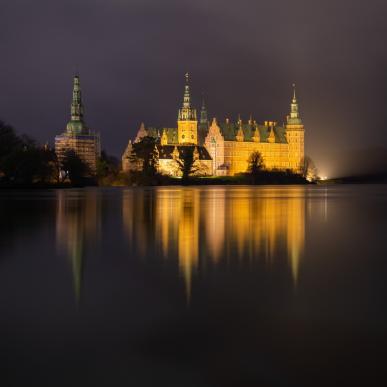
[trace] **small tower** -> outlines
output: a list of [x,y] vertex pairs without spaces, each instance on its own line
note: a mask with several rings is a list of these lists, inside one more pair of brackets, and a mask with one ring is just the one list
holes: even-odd
[[100,135],[87,127],[84,121],[84,111],[79,76],[75,75],[73,79],[73,87],[70,117],[70,121],[67,123],[65,132],[55,137],[55,152],[60,163],[62,163],[66,156],[66,152],[71,149],[88,165],[91,174],[95,174],[97,167],[97,161],[101,153]]
[[301,168],[302,161],[304,157],[304,126],[300,117],[298,103],[296,95],[296,86],[297,85],[293,84],[293,96],[291,101],[290,110],[290,114],[287,118],[286,131],[286,137],[289,145],[289,168],[296,172],[300,172]]
[[240,142],[243,142],[244,140],[244,134],[242,126],[242,122],[240,118],[240,116],[238,120],[239,128],[236,136],[236,140]]
[[275,139],[274,126],[269,126],[269,131],[268,142],[271,143],[275,143]]
[[172,153],[172,157],[174,160],[179,159],[180,155],[179,151],[176,145],[175,145]]
[[255,128],[252,138],[253,141],[256,142],[260,142],[260,133],[257,125],[256,124]]
[[192,144],[196,145],[198,141],[198,125],[197,118],[196,109],[191,107],[190,93],[189,80],[189,75],[187,72],[185,76],[186,80],[182,107],[178,113],[178,144]]
[[160,142],[163,146],[168,144],[168,138],[166,130],[167,129],[163,129],[163,131]]
[[198,141],[199,145],[203,145],[205,140],[205,138],[208,132],[209,127],[208,116],[207,108],[206,107],[204,98],[203,97],[202,104],[202,105],[200,113],[200,119],[198,127]]

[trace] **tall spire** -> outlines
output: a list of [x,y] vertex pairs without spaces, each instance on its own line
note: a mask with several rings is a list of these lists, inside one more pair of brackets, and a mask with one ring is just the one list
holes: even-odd
[[71,120],[74,121],[82,121],[83,119],[83,108],[81,92],[79,75],[75,75],[74,77],[73,84],[73,92],[71,108]]
[[298,104],[296,96],[296,86],[293,82],[293,97],[292,97],[290,114],[288,117],[287,123],[291,125],[302,125],[302,122],[300,117]]
[[202,105],[200,113],[200,123],[203,124],[208,124],[208,118],[207,109],[205,103],[204,97],[202,97]]
[[197,118],[196,114],[196,110],[191,108],[190,92],[189,79],[189,75],[188,71],[185,75],[185,87],[184,91],[183,104],[181,109],[179,109],[178,119],[182,121],[186,120],[190,121],[191,120],[196,120]]
[[293,98],[292,102],[295,103],[297,103],[296,96],[296,85],[297,84],[293,83]]
[[185,85],[184,97],[183,104],[183,108],[189,108],[191,107],[190,102],[190,98],[189,81],[189,74],[188,71],[185,75],[186,82]]

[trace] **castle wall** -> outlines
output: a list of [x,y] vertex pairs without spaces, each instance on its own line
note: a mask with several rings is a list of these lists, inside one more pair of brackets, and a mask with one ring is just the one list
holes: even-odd
[[299,172],[302,168],[302,164],[304,157],[304,129],[303,125],[287,125],[287,140],[289,144],[289,168],[295,171]]
[[224,162],[228,167],[229,175],[246,172],[248,168],[248,160],[251,154],[256,151],[260,152],[263,158],[265,169],[287,169],[290,167],[289,162],[289,146],[285,143],[274,143],[254,142],[224,141]]

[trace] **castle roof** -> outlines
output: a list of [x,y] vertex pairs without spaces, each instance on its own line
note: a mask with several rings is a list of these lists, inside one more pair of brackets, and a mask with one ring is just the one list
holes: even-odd
[[[268,142],[268,138],[271,130],[271,127],[263,125],[245,123],[245,124],[234,123],[230,122],[225,122],[219,124],[220,129],[225,141],[236,141],[236,136],[240,127],[242,128],[244,136],[244,141],[253,141],[253,135],[256,127],[258,128],[260,136],[260,142]],[[287,143],[286,136],[285,137],[286,129],[280,126],[274,126],[275,142],[278,143]]]
[[173,159],[173,155],[172,155],[175,148],[176,147],[179,152],[180,156],[184,150],[187,149],[191,148],[191,149],[196,147],[199,155],[199,160],[210,160],[212,159],[207,150],[204,146],[186,145],[157,145],[157,148],[159,152],[159,158],[162,159]]

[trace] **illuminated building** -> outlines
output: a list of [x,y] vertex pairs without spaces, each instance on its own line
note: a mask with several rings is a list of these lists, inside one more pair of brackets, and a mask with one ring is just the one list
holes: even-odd
[[208,132],[204,144],[213,159],[213,175],[233,175],[237,173],[246,172],[248,165],[249,156],[257,150],[262,156],[264,163],[265,169],[291,170],[294,172],[300,172],[302,163],[304,156],[304,128],[299,114],[298,105],[294,86],[293,97],[291,103],[291,110],[285,125],[279,126],[276,122],[270,121],[265,121],[263,125],[259,125],[256,121],[251,118],[245,123],[239,118],[237,123],[232,123],[228,118],[224,123],[218,124],[214,118]]
[[[142,123],[133,143],[139,142],[144,136],[150,136],[157,139],[157,152],[159,156],[159,164],[158,166],[159,172],[175,176],[180,176],[181,172],[175,159],[182,159],[186,150],[192,151],[197,168],[196,175],[212,175],[212,160],[206,148],[202,144],[198,144],[198,125],[196,109],[192,108],[191,103],[189,80],[188,74],[186,74],[186,80],[182,107],[179,109],[178,114],[177,128],[163,128],[161,131],[151,127],[147,128]],[[129,159],[132,149],[132,143],[130,140],[122,156],[122,167],[124,171],[128,171],[138,169],[138,165],[133,162]],[[204,137],[203,131],[200,131],[202,138]]]
[[99,134],[94,132],[86,126],[83,118],[84,112],[82,101],[79,76],[75,76],[74,79],[73,92],[71,108],[71,119],[67,124],[65,132],[55,137],[55,149],[59,162],[62,162],[66,151],[72,150],[88,165],[90,172],[94,174],[96,170],[97,161],[100,156],[100,139]]
[[[134,142],[138,142],[145,136],[151,136],[157,139],[157,146],[159,154],[159,171],[171,175],[179,174],[175,159],[181,156],[182,146],[193,146],[198,160],[203,164],[202,174],[211,175],[232,175],[239,173],[246,172],[248,168],[248,159],[253,152],[258,151],[262,156],[266,169],[289,170],[300,173],[304,155],[304,127],[301,119],[294,85],[290,113],[286,119],[286,124],[281,126],[273,121],[266,121],[261,125],[251,118],[245,123],[240,117],[235,124],[228,119],[223,123],[218,123],[215,117],[209,126],[207,110],[203,101],[198,124],[196,110],[191,107],[189,83],[187,74],[183,103],[178,115],[177,128],[164,128],[160,130],[151,127],[147,128],[142,123]],[[129,160],[132,148],[132,142],[130,141],[122,157],[123,170],[128,171],[135,168]]]

